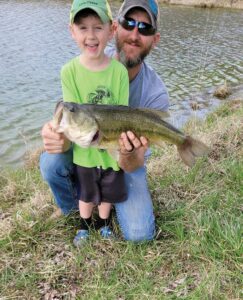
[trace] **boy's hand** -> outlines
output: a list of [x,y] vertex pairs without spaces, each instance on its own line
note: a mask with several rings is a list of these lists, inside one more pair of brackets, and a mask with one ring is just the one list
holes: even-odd
[[51,154],[56,154],[65,152],[69,149],[71,144],[69,140],[65,137],[63,133],[56,133],[53,127],[52,120],[44,125],[42,129],[41,134],[43,141],[45,151],[46,151]]
[[123,170],[127,172],[131,172],[144,165],[144,155],[149,146],[148,140],[144,137],[137,138],[134,134],[133,132],[129,131],[125,133],[122,133],[119,140],[120,150],[119,165]]

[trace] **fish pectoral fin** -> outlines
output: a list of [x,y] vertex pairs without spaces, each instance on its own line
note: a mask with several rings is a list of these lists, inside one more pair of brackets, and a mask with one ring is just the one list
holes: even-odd
[[54,128],[56,133],[64,133],[64,128],[62,126],[58,126]]
[[178,146],[178,151],[184,163],[190,167],[192,167],[195,163],[196,156],[197,157],[203,156],[205,155],[209,152],[209,148],[203,143],[202,142],[192,138],[188,136],[183,144]]
[[56,106],[53,119],[51,123],[52,127],[53,128],[55,132],[62,133],[64,132],[63,127],[62,129],[60,125],[63,115],[63,102],[61,101],[59,101]]
[[110,156],[117,161],[119,160],[119,150],[114,148],[107,148],[107,151]]

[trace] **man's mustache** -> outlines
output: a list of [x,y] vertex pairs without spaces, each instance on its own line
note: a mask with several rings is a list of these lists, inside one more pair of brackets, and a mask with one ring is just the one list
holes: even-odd
[[126,39],[125,41],[124,39],[123,45],[124,47],[124,44],[132,44],[138,47],[141,47],[142,46],[140,41],[137,39],[136,40],[132,39]]

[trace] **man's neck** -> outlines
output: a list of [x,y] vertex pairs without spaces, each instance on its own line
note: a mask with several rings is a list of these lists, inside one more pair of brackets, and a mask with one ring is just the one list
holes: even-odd
[[[128,73],[129,81],[130,82],[136,77],[140,70],[142,66],[142,63],[132,68],[127,68]],[[119,55],[117,52],[114,57],[116,59],[119,61]]]
[[129,68],[127,69],[128,71],[129,80],[130,82],[136,77],[140,70],[142,66],[142,64],[140,64],[132,68]]

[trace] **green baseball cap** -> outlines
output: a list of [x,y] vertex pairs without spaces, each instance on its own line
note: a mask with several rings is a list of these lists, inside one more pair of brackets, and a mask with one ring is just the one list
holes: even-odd
[[74,0],[72,4],[71,10],[70,13],[70,23],[73,23],[75,18],[76,14],[82,10],[86,9],[90,9],[96,12],[97,14],[100,18],[103,23],[107,23],[111,21],[112,19],[112,15],[109,3],[105,0],[93,0],[89,1],[85,0]]

